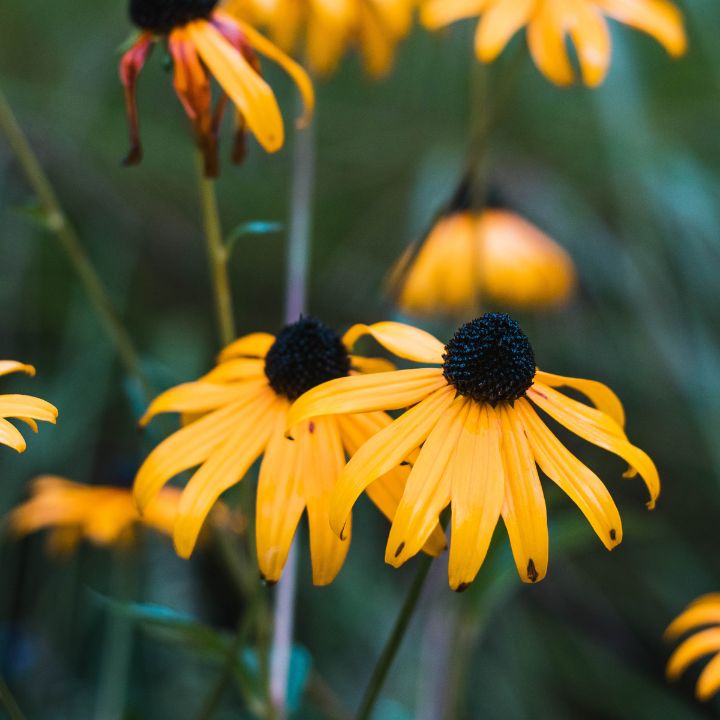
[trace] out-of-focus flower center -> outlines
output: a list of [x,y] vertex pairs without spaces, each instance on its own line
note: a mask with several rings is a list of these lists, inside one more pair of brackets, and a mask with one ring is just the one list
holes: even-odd
[[511,403],[523,396],[532,384],[536,369],[534,353],[527,337],[516,322],[506,314],[489,313],[460,327],[445,348],[443,372],[446,379],[459,393],[479,402],[487,402],[494,406],[503,402]]
[[173,29],[184,25],[194,20],[208,18],[218,3],[218,0],[130,0],[130,17],[133,23],[141,29],[151,31],[158,34],[167,34]]
[[302,318],[298,322],[288,325],[277,335],[276,340],[266,356],[265,373],[274,391],[278,394],[294,400],[310,389],[327,381],[348,375],[351,366],[349,354],[340,337],[332,330],[319,321],[312,318]]

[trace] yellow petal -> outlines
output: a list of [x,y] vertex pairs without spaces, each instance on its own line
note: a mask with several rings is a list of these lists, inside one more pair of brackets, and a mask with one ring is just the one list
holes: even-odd
[[696,687],[696,695],[698,699],[703,701],[708,700],[720,690],[720,654],[712,658],[700,675]]
[[527,32],[528,44],[535,63],[543,74],[556,84],[562,86],[571,84],[574,80],[574,73],[568,57],[565,41],[565,31],[563,23],[556,18],[551,3],[544,3],[537,11],[529,23]]
[[393,363],[383,358],[367,358],[355,355],[350,356],[352,369],[364,374],[383,372],[391,372],[396,369]]
[[203,61],[226,93],[242,114],[249,128],[267,152],[274,152],[280,149],[284,142],[284,131],[282,117],[274,93],[270,87],[240,53],[208,21],[198,20],[186,24],[185,30]]
[[468,18],[479,15],[488,4],[489,0],[429,0],[422,5],[421,12],[421,20],[424,26],[431,30],[435,30],[462,19]]
[[669,659],[666,671],[668,678],[672,680],[676,679],[694,662],[704,656],[720,651],[720,628],[712,628],[700,632],[685,640],[674,652]]
[[276,337],[267,333],[252,333],[236,340],[222,350],[218,358],[222,362],[235,358],[258,358],[263,359],[274,343]]
[[490,62],[498,56],[515,33],[526,24],[536,6],[536,0],[498,0],[487,9],[478,25],[475,41],[475,48],[478,59],[485,62]]
[[404,461],[412,451],[421,446],[443,414],[449,409],[455,394],[454,389],[446,387],[437,391],[368,440],[353,456],[346,466],[338,482],[330,510],[330,525],[337,534],[341,535],[352,508],[357,499],[372,482]]
[[264,579],[272,583],[279,581],[301,516],[305,506],[302,472],[303,468],[299,461],[299,439],[290,440],[285,435],[286,413],[278,413],[275,426],[272,433],[260,467],[256,505],[256,541],[259,569]]
[[568,21],[569,31],[576,48],[584,83],[591,87],[596,87],[602,83],[607,74],[611,58],[611,42],[610,35],[606,20],[598,9],[589,3],[582,1],[576,1],[572,3],[573,10]]
[[58,410],[51,404],[41,399],[30,396],[22,395],[2,395],[0,398],[0,417],[17,417],[30,418],[55,424],[58,414]]
[[461,590],[474,580],[484,561],[502,510],[505,492],[505,481],[500,446],[499,420],[494,409],[487,405],[470,402],[468,416],[462,428],[451,462],[450,471],[451,487],[452,528],[449,566],[449,585],[454,590]]
[[237,358],[223,361],[214,368],[202,378],[203,381],[213,383],[232,383],[252,379],[257,379],[264,378],[265,361],[258,359]]
[[623,406],[619,398],[608,386],[596,381],[562,376],[538,370],[535,377],[535,381],[553,388],[566,386],[579,391],[589,399],[598,410],[610,416],[622,429],[625,425],[625,415]]
[[440,514],[450,501],[451,484],[449,463],[469,410],[470,402],[459,396],[443,411],[422,447],[408,479],[405,491],[394,518],[386,548],[385,561],[398,568],[424,546],[437,524]]
[[505,498],[502,513],[509,537],[513,554],[518,572],[523,582],[535,582],[543,579],[547,571],[549,546],[546,506],[534,459],[521,425],[514,410],[507,407],[500,407],[498,411],[502,428],[502,448],[505,476]]
[[[174,540],[176,551],[180,557],[189,558],[197,541],[198,536],[207,516],[218,499],[225,491],[242,480],[249,469],[267,445],[279,413],[284,414],[286,404],[268,391],[236,416],[233,428],[222,444],[216,447],[192,477],[183,491],[178,511],[174,532]],[[188,427],[196,427],[202,420]]]
[[660,479],[655,465],[646,453],[629,442],[620,428],[612,419],[565,396],[537,382],[528,392],[528,398],[561,424],[580,437],[621,457],[640,474],[646,484],[650,495],[649,508],[653,509],[660,491]]
[[607,549],[611,550],[621,542],[623,534],[621,520],[618,510],[609,492],[598,476],[568,451],[538,416],[526,400],[521,399],[516,402],[516,413],[521,422],[533,453],[535,460],[545,474],[559,486],[579,507]]
[[20,453],[24,452],[27,446],[22,434],[11,423],[0,417],[0,444],[10,447]]
[[353,348],[358,339],[365,335],[371,335],[376,341],[398,357],[421,363],[442,364],[445,350],[444,345],[430,334],[412,326],[396,322],[387,321],[376,323],[372,325],[358,324],[349,329],[342,340],[347,347]]
[[19,372],[23,372],[31,376],[35,376],[36,371],[33,366],[14,361],[4,360],[0,362],[0,377],[12,373]]
[[358,375],[332,380],[308,391],[296,401],[290,411],[288,422],[290,428],[305,419],[323,415],[354,413],[405,408],[419,402],[437,390],[448,385],[440,369],[423,368],[365,375]]
[[691,605],[676,618],[665,631],[665,638],[676,638],[684,634],[689,631],[704,625],[720,625],[720,604],[715,603],[704,603]]
[[318,418],[308,423],[309,431],[301,435],[300,439],[303,462],[303,480],[308,517],[313,583],[318,586],[326,585],[332,582],[342,567],[349,548],[351,531],[351,523],[348,519],[342,539],[332,531],[329,522],[330,498],[337,484],[338,478],[345,464],[345,457],[340,438],[338,427],[335,418]]

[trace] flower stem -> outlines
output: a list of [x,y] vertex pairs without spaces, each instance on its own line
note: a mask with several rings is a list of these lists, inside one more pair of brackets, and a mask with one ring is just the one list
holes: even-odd
[[[287,323],[295,322],[307,309],[307,283],[310,255],[315,177],[315,158],[316,152],[314,126],[310,126],[296,131],[294,147],[289,237],[287,254],[286,295],[285,319]],[[294,630],[294,617],[297,576],[297,543],[293,542],[283,573],[276,590],[273,617],[273,627],[270,675],[270,698],[278,720],[284,720],[287,716],[287,690]]]
[[6,710],[10,719],[11,720],[25,720],[25,717],[19,707],[12,693],[3,676],[0,674],[0,703]]
[[126,373],[138,380],[146,394],[151,395],[149,384],[143,374],[138,354],[128,332],[122,324],[102,283],[81,244],[77,232],[70,222],[49,179],[43,170],[4,93],[0,90],[0,126],[29,183],[36,193],[45,216],[46,227],[57,237],[61,247],[75,270],[105,332],[115,346]]
[[220,340],[224,348],[236,338],[236,331],[228,269],[229,254],[223,240],[222,232],[215,187],[215,181],[205,176],[203,156],[198,148],[195,155],[198,180],[198,186],[215,301]]
[[423,554],[419,561],[419,567],[408,592],[393,629],[379,658],[365,692],[360,708],[355,716],[357,720],[369,720],[376,703],[406,632],[411,619],[419,601],[424,584],[431,567],[433,558]]

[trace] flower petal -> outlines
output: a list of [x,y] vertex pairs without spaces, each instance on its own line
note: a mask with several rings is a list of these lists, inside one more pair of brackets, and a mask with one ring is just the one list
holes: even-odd
[[10,447],[20,453],[24,452],[27,447],[26,442],[18,429],[8,421],[0,417],[0,444]]
[[585,0],[574,0],[569,4],[568,9],[572,8],[568,21],[568,29],[576,48],[584,83],[590,87],[597,87],[602,83],[607,74],[611,59],[611,40],[607,22],[599,9]]
[[264,378],[265,374],[264,370],[265,366],[264,360],[260,359],[235,358],[221,362],[212,370],[202,377],[202,381],[213,383],[231,383],[251,379]]
[[564,86],[572,84],[574,80],[574,73],[569,59],[565,42],[565,26],[555,15],[555,11],[551,4],[547,3],[540,6],[528,25],[527,36],[530,51],[536,65],[545,76],[557,85]]
[[436,364],[442,364],[445,348],[443,344],[429,333],[409,325],[402,323],[387,321],[371,325],[357,324],[349,329],[342,339],[347,348],[353,348],[358,339],[365,335],[371,335],[378,343],[397,356],[414,362]]
[[436,526],[441,512],[450,503],[451,475],[449,464],[469,410],[470,403],[464,397],[458,397],[444,410],[432,429],[420,452],[411,472],[401,501],[394,518],[386,548],[385,561],[397,568],[422,549]]
[[720,651],[720,628],[712,628],[700,632],[685,640],[674,652],[669,659],[666,671],[667,677],[672,680],[676,679],[694,662],[704,656]]
[[720,625],[720,603],[716,601],[709,603],[696,603],[691,605],[676,618],[665,631],[664,636],[669,639],[678,637],[689,631],[704,625]]
[[58,414],[58,410],[51,404],[41,399],[30,396],[22,395],[2,395],[0,398],[0,417],[7,417],[28,418],[48,422],[55,424]]
[[502,510],[505,493],[505,482],[501,451],[500,423],[495,410],[491,406],[470,402],[468,416],[462,428],[450,465],[452,518],[452,528],[449,567],[449,585],[454,590],[461,590],[474,580],[484,561]]
[[478,16],[488,4],[489,0],[430,0],[422,5],[421,12],[421,22],[428,29],[435,30],[462,19]]
[[491,5],[483,15],[478,25],[475,38],[475,49],[477,57],[484,62],[489,62],[493,60],[499,55],[515,33],[525,26],[536,6],[536,0],[499,0]]
[[252,333],[236,340],[222,350],[218,358],[222,362],[235,358],[258,358],[263,359],[274,343],[276,338],[272,335],[268,333]]
[[12,373],[19,372],[23,372],[33,377],[36,373],[35,368],[31,365],[24,364],[16,361],[2,360],[4,361],[0,361],[0,377]]
[[323,415],[354,413],[398,409],[416,404],[437,390],[448,385],[440,369],[422,368],[366,375],[358,375],[332,380],[308,391],[295,402],[291,409],[288,419],[288,427],[292,427],[303,420]]
[[716,655],[707,665],[701,673],[698,679],[696,687],[696,695],[699,700],[704,701],[709,699],[720,690],[720,655]]
[[364,374],[383,372],[391,372],[396,369],[394,364],[389,360],[382,358],[367,358],[355,355],[350,355],[352,369]]
[[579,507],[607,549],[611,550],[622,541],[622,524],[618,510],[609,492],[598,476],[567,450],[540,418],[525,399],[519,399],[516,404],[516,413],[521,422],[533,453],[535,460],[545,474],[559,486]]
[[547,571],[549,547],[546,505],[533,456],[521,424],[514,409],[502,406],[498,410],[502,427],[502,450],[505,474],[505,498],[502,513],[509,537],[518,572],[523,582],[533,583],[543,579]]

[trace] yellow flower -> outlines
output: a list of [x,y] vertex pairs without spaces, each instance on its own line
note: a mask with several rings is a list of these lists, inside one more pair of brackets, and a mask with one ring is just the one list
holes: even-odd
[[[667,639],[676,639],[690,631],[697,631],[680,644],[670,658],[667,667],[668,679],[675,680],[694,662],[707,655],[715,655],[700,674],[696,687],[696,696],[701,700],[708,700],[720,690],[720,594],[715,593],[700,597],[690,604],[671,624],[667,629],[665,635]],[[707,629],[697,630],[705,625]]]
[[[8,418],[17,419],[27,424],[34,432],[38,432],[37,420],[55,424],[58,414],[57,409],[48,402],[34,397],[23,395],[0,395],[0,443],[12,448],[21,453],[26,450],[26,442],[17,428],[6,419]],[[0,362],[0,377],[15,372],[24,372],[32,376],[35,376],[35,367],[18,362],[5,360]]]
[[[158,413],[181,412],[185,426],[161,443],[147,458],[135,480],[135,498],[143,510],[163,486],[178,473],[199,466],[183,491],[174,532],[177,554],[189,558],[206,516],[222,493],[242,480],[252,465],[262,454],[256,502],[256,541],[260,571],[266,580],[274,583],[280,578],[300,517],[307,508],[314,584],[330,584],[342,566],[349,547],[349,529],[342,540],[331,531],[328,519],[329,498],[347,457],[375,433],[392,423],[385,413],[347,414],[300,423],[286,436],[287,413],[292,402],[304,392],[328,380],[354,373],[385,371],[391,366],[387,361],[350,355],[349,344],[317,320],[306,318],[284,328],[277,337],[264,333],[251,334],[236,341],[223,350],[216,368],[199,380],[167,391],[153,402],[142,422],[147,423]],[[407,468],[393,469],[367,488],[368,496],[388,518],[392,518],[403,490]],[[435,533],[430,532],[428,550],[437,554],[444,548],[444,537],[436,522]]]
[[569,255],[547,235],[514,212],[502,209],[489,209],[479,212],[466,210],[450,212],[439,219],[426,239],[406,251],[391,273],[390,286],[399,306],[404,312],[421,315],[445,314],[450,315],[468,315],[485,298],[505,305],[523,308],[542,307],[560,304],[570,297],[576,281],[575,268]]
[[287,52],[297,51],[302,37],[309,67],[316,74],[327,75],[335,70],[347,46],[356,45],[361,51],[367,72],[376,77],[387,74],[392,66],[396,45],[408,34],[411,23],[414,0],[228,0],[225,7],[232,13],[268,28],[272,38]]
[[[447,505],[452,506],[449,584],[458,591],[473,581],[483,562],[498,519],[503,517],[520,577],[530,583],[544,578],[548,561],[548,531],[545,501],[536,465],[578,505],[608,550],[622,542],[622,527],[619,513],[606,487],[595,474],[563,446],[536,411],[536,407],[585,440],[620,456],[630,465],[628,476],[640,473],[650,492],[649,508],[654,506],[660,487],[657,471],[649,456],[629,442],[624,431],[624,409],[615,394],[603,384],[589,380],[562,377],[537,370],[531,345],[515,321],[505,314],[488,314],[462,326],[445,347],[431,335],[403,324],[388,322],[352,328],[346,337],[348,343],[367,333],[399,357],[434,366],[338,379],[309,391],[294,404],[287,422],[293,424],[332,414],[411,408],[359,449],[339,478],[330,509],[330,521],[335,532],[341,534],[356,498],[375,478],[409,460],[413,466],[390,530],[385,561],[398,567],[420,550]],[[554,390],[563,385],[584,394],[595,407],[581,403]],[[420,447],[416,460],[410,455]]]
[[[246,129],[253,133],[265,150],[272,152],[279,150],[284,142],[284,126],[274,93],[262,77],[256,51],[279,63],[296,82],[305,102],[307,121],[314,105],[314,97],[312,85],[304,70],[246,22],[232,17],[217,7],[218,0],[130,0],[130,18],[142,32],[121,60],[120,73],[125,90],[131,145],[126,164],[137,164],[142,157],[136,97],[137,79],[154,45],[161,39],[166,40],[174,66],[174,88],[193,126],[197,142],[204,155],[206,175],[218,175],[217,145],[219,128],[228,97],[236,109],[236,139],[233,160],[239,162],[244,154],[244,135]],[[213,112],[210,76],[214,76],[223,91]]]
[[[13,511],[10,515],[10,527],[16,535],[23,536],[46,528],[50,529],[49,542],[51,550],[58,554],[66,554],[72,551],[83,537],[95,544],[103,546],[122,545],[133,540],[138,524],[149,527],[164,535],[171,536],[181,492],[173,488],[163,489],[146,509],[142,517],[138,512],[130,489],[111,486],[93,485],[82,485],[60,477],[42,475],[32,483],[32,497]],[[227,508],[218,508],[216,522],[229,523],[229,514]]]
[[682,14],[670,0],[426,0],[422,12],[423,23],[430,29],[437,29],[463,18],[481,16],[475,36],[475,52],[481,62],[491,62],[498,56],[515,33],[526,25],[528,46],[535,63],[545,76],[558,85],[568,85],[574,81],[574,74],[565,40],[569,36],[575,46],[583,80],[589,86],[596,86],[602,83],[607,73],[611,58],[611,39],[605,16],[652,35],[675,58],[686,51],[686,39]]

